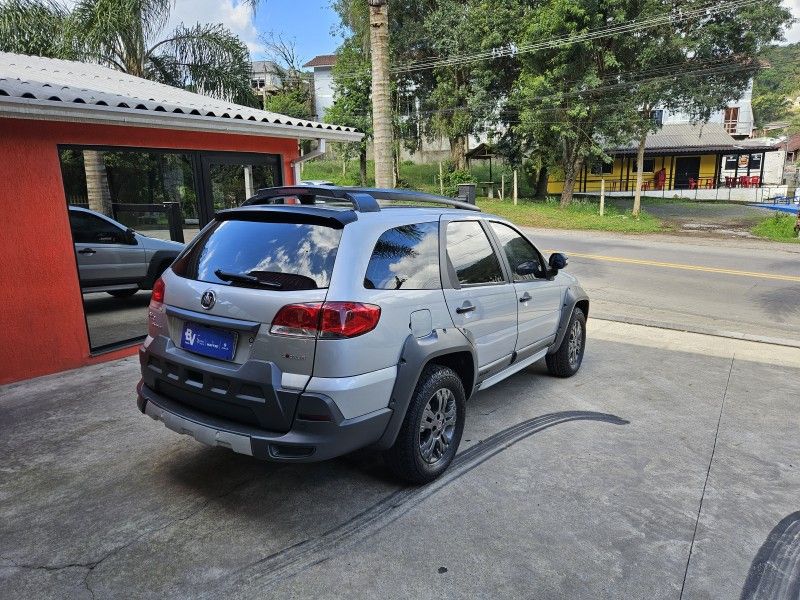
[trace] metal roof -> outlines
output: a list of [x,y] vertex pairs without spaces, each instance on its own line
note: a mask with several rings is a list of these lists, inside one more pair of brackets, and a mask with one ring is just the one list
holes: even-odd
[[[723,125],[716,123],[682,123],[678,124],[666,124],[658,131],[648,135],[645,146],[645,153],[652,154],[657,152],[680,153],[704,151],[715,152],[735,151],[743,147],[743,143],[738,141],[725,131]],[[609,150],[609,153],[621,155],[636,153],[638,145],[635,141],[630,144],[619,148]]]
[[137,77],[96,64],[0,52],[0,116],[63,121],[87,121],[167,128],[233,132],[243,134],[306,139],[323,138],[336,141],[359,141],[364,136],[353,128],[300,119],[240,105]]

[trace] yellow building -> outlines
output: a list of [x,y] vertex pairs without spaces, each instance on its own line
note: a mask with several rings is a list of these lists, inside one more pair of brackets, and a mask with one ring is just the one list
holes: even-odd
[[[732,179],[739,183],[741,177],[758,178],[757,185],[763,184],[764,152],[776,150],[773,146],[760,147],[737,141],[726,132],[722,124],[712,123],[688,124],[666,124],[658,131],[648,135],[645,148],[643,176],[643,190],[713,189],[725,185],[732,185]],[[625,147],[608,149],[607,154],[613,158],[613,162],[605,163],[584,164],[574,187],[574,193],[600,192],[601,181],[605,179],[605,190],[611,192],[632,191],[635,187],[637,168],[636,160],[637,150],[636,143]],[[565,183],[552,177],[548,182],[548,194],[561,194]]]

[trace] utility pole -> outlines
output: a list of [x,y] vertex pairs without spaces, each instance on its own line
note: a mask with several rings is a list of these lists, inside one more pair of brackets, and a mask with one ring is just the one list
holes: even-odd
[[368,0],[370,15],[370,39],[372,86],[373,130],[373,150],[375,166],[375,183],[377,188],[390,188],[393,184],[393,139],[389,77],[389,41],[388,0]]

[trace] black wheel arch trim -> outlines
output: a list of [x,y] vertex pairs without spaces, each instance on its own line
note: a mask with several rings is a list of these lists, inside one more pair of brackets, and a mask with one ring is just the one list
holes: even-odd
[[401,354],[396,378],[389,405],[392,415],[383,434],[376,444],[378,449],[387,449],[393,445],[404,421],[410,402],[425,366],[435,358],[456,353],[467,352],[472,357],[473,369],[473,380],[468,388],[474,391],[478,372],[477,359],[474,348],[460,329],[452,327],[435,330],[427,336],[420,338],[410,335],[405,340]]
[[144,283],[143,289],[150,289],[160,275],[163,270],[159,271],[160,267],[166,262],[169,261],[168,267],[177,257],[180,251],[172,250],[158,250],[153,253],[149,263],[147,275],[143,283]]
[[[552,354],[556,352],[560,346],[566,333],[571,318],[577,303],[582,301],[589,302],[589,298],[585,291],[578,285],[574,285],[567,288],[562,306],[560,319],[555,340],[548,350],[548,354]],[[585,317],[588,318],[588,311],[586,311]]]

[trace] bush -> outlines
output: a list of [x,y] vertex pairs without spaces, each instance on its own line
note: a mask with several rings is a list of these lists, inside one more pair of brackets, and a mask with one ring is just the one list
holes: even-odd
[[476,181],[475,177],[467,170],[455,170],[444,173],[444,193],[446,196],[455,197],[458,191],[458,184],[465,183],[475,183]]

